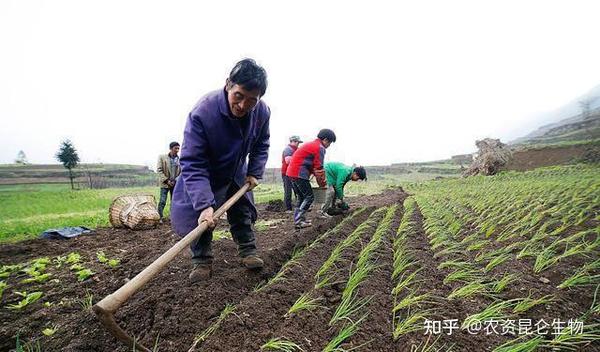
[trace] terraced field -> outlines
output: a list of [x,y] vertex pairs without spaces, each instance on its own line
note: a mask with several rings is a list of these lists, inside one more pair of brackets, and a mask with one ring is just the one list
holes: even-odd
[[[214,278],[191,287],[185,277],[191,266],[187,256],[178,259],[125,305],[116,318],[144,344],[160,351],[409,351],[600,351],[600,302],[595,299],[600,282],[600,173],[598,167],[571,166],[464,179],[448,179],[412,184],[374,196],[354,198],[350,215],[326,220],[314,219],[313,229],[294,230],[286,214],[261,208],[261,218],[269,223],[258,230],[259,250],[267,265],[262,272],[244,271],[237,262],[235,244],[226,237],[215,244],[216,261]],[[95,302],[119,287],[177,240],[162,229],[143,233],[108,229],[69,244],[36,240],[0,247],[0,260],[6,287],[0,305],[0,350],[14,349],[17,337],[51,351],[128,351],[101,327],[84,303],[86,299]],[[49,264],[73,251],[80,253],[79,264],[93,273],[80,281],[78,270]],[[19,293],[43,292],[20,309],[7,309],[25,300]],[[107,264],[109,259],[120,260],[115,268]],[[40,257],[47,257],[47,265],[40,269]],[[48,328],[56,330],[48,337],[43,331]],[[37,279],[48,273],[53,280]],[[104,262],[97,254],[107,254]]]

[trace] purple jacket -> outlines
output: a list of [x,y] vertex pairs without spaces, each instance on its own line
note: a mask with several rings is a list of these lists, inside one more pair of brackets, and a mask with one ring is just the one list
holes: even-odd
[[[181,173],[177,180],[173,194],[171,210],[171,221],[176,233],[184,235],[195,228],[201,211],[211,206],[216,208],[225,202],[227,189],[233,182],[241,188],[248,174],[260,179],[263,175],[268,156],[270,134],[269,130],[270,108],[261,100],[258,104],[244,119],[235,118],[231,115],[225,89],[212,92],[201,98],[189,115],[186,124],[180,157]],[[252,221],[257,220],[252,193],[248,192],[240,201],[248,201],[252,210]]]

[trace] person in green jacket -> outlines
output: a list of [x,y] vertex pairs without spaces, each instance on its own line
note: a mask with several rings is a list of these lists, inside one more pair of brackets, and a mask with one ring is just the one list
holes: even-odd
[[366,170],[361,166],[348,166],[338,162],[330,162],[325,164],[325,171],[327,182],[327,189],[325,201],[321,209],[321,215],[327,216],[340,213],[340,210],[344,211],[349,209],[348,205],[344,200],[344,188],[347,182],[350,181],[367,180]]

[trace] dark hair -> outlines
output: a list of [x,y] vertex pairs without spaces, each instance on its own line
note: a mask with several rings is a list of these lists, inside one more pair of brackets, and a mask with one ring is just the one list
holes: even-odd
[[318,138],[322,140],[326,139],[333,143],[334,142],[336,142],[336,136],[334,132],[332,130],[328,129],[323,129],[321,130],[320,130],[317,136]]
[[181,146],[180,145],[179,143],[174,141],[175,142],[171,142],[169,145],[169,149],[171,149],[177,146]]
[[359,166],[354,168],[353,172],[356,173],[361,180],[367,180],[367,177],[365,168],[361,166]]
[[229,85],[237,84],[248,90],[258,89],[261,97],[265,94],[268,84],[266,71],[252,59],[247,58],[238,62],[231,71],[228,80]]

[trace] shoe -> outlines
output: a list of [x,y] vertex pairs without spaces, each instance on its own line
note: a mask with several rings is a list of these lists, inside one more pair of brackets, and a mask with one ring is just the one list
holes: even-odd
[[313,225],[309,222],[305,221],[300,221],[300,222],[295,224],[295,228],[298,229],[306,228],[311,226]]
[[319,218],[323,219],[327,219],[332,218],[332,216],[322,211],[318,211],[318,213],[317,213]]
[[242,263],[245,268],[250,269],[258,269],[263,267],[264,263],[262,259],[256,255],[250,255],[243,258],[242,259]]
[[213,264],[195,264],[192,270],[189,275],[190,284],[191,283],[193,283],[201,281],[205,281],[209,279],[212,275],[213,270],[212,265]]

